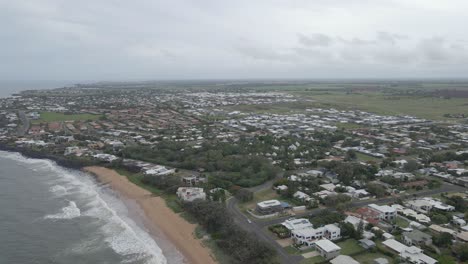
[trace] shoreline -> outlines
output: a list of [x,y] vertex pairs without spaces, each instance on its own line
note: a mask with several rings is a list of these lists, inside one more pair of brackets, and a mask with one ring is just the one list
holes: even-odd
[[90,166],[82,168],[82,170],[95,176],[97,180],[104,184],[108,184],[111,188],[124,198],[135,202],[140,207],[144,214],[145,222],[145,226],[151,234],[156,236],[158,232],[163,234],[177,249],[183,255],[185,259],[184,263],[197,264],[213,264],[217,263],[214,259],[210,249],[204,246],[201,240],[195,238],[193,234],[195,230],[196,224],[192,224],[188,222],[179,215],[173,212],[166,204],[163,198],[155,196],[150,192],[132,183],[124,176],[119,174],[114,170],[99,166]]

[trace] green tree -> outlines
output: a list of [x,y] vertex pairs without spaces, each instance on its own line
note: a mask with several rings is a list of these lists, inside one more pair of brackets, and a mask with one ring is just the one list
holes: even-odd
[[434,244],[435,245],[441,247],[447,247],[451,245],[452,243],[452,235],[444,232],[433,236],[432,240]]

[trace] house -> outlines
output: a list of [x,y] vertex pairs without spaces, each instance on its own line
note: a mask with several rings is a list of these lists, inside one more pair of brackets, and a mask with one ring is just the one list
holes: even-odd
[[352,224],[355,229],[357,230],[359,226],[360,223],[362,222],[364,228],[368,223],[367,221],[352,215],[348,215],[345,219],[344,222]]
[[415,245],[416,246],[430,245],[432,242],[432,236],[418,230],[414,230],[410,232],[403,232],[402,235],[403,241],[406,245],[411,246]]
[[368,223],[372,223],[374,225],[378,224],[380,220],[380,213],[368,207],[363,207],[356,209],[354,213],[351,214],[353,215],[368,222]]
[[429,229],[434,232],[439,233],[448,233],[453,236],[457,233],[454,230],[437,225],[433,224],[429,226]]
[[400,252],[400,256],[401,258],[406,260],[411,263],[418,264],[434,264],[438,261],[434,259],[424,254],[423,255],[423,250],[417,247],[413,246],[409,247],[408,247],[402,252]]
[[359,262],[355,260],[351,257],[346,255],[338,255],[338,256],[331,260],[330,261],[331,264],[359,264]]
[[409,247],[393,239],[389,239],[384,241],[381,243],[393,251],[399,254],[400,257],[404,259],[410,263],[419,264],[434,264],[438,262],[434,259],[422,253],[424,251],[417,247],[413,246]]
[[314,243],[314,246],[321,256],[327,260],[337,257],[340,253],[341,248],[340,247],[329,240],[325,239],[323,239]]
[[428,197],[423,198],[411,200],[406,202],[406,206],[411,208],[422,213],[427,213],[434,209],[442,211],[450,212],[456,210],[453,206],[442,203],[442,202],[432,198]]
[[376,245],[372,240],[366,239],[360,239],[359,242],[359,246],[360,244],[363,248],[368,249],[374,248]]
[[189,186],[193,186],[197,185],[197,184],[202,182],[206,182],[206,178],[200,177],[196,175],[191,175],[193,176],[187,176],[182,178],[182,182],[187,185]]
[[310,202],[314,200],[313,198],[312,198],[307,194],[300,191],[296,191],[293,195],[293,197],[304,202]]
[[463,242],[468,242],[468,233],[467,231],[463,231],[463,232],[458,233],[456,236],[457,239]]
[[333,224],[329,224],[322,227],[316,228],[310,227],[299,229],[292,230],[291,235],[292,238],[295,243],[310,246],[314,244],[316,240],[320,239],[325,238],[332,240],[336,240],[341,238],[340,228]]
[[206,199],[206,194],[203,189],[204,188],[190,187],[179,187],[177,190],[177,196],[181,199],[186,202],[191,202],[197,199],[207,200]]
[[395,219],[396,215],[396,210],[393,208],[387,205],[379,206],[381,205],[373,204],[369,204],[368,207],[372,210],[376,211],[379,215],[379,219],[389,221]]
[[389,264],[389,261],[385,258],[376,258],[375,260],[374,258],[373,264]]
[[268,201],[264,201],[257,203],[256,210],[259,213],[264,215],[271,214],[279,212],[281,212],[283,209],[282,203],[277,200],[266,200]]
[[303,218],[299,218],[297,219],[289,219],[283,222],[282,225],[286,227],[287,229],[291,231],[296,230],[311,228],[313,228],[313,226],[308,219]]

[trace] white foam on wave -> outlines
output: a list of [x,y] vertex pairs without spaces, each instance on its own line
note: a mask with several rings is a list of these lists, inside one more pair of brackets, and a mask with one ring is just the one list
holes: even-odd
[[60,213],[54,214],[52,214],[44,216],[44,219],[72,219],[80,216],[81,214],[81,212],[74,201],[69,201],[69,202],[68,206],[62,208]]
[[[99,224],[99,229],[105,237],[104,240],[115,252],[125,257],[126,262],[143,261],[149,264],[166,264],[167,260],[162,253],[162,251],[152,237],[127,216],[128,211],[124,203],[112,193],[96,183],[90,175],[84,173],[65,169],[59,166],[54,162],[49,160],[33,159],[26,158],[18,153],[0,151],[1,156],[12,159],[21,163],[30,165],[34,165],[34,169],[43,170],[47,170],[54,173],[47,173],[47,181],[50,186],[49,191],[58,198],[67,195],[67,198],[75,200],[69,202],[67,206],[61,209],[61,212],[54,214],[46,215],[44,219],[60,219],[65,220],[83,216],[95,218]],[[79,247],[73,250],[78,250],[88,244],[81,242]]]
[[55,195],[58,196],[63,196],[67,194],[68,193],[68,189],[65,187],[61,185],[54,185],[48,189]]

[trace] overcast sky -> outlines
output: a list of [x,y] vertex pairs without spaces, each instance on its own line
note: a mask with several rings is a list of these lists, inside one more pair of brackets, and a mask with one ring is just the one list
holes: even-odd
[[468,0],[283,0],[225,0],[163,0],[0,0],[0,80],[125,80],[257,78],[373,78],[468,77]]

